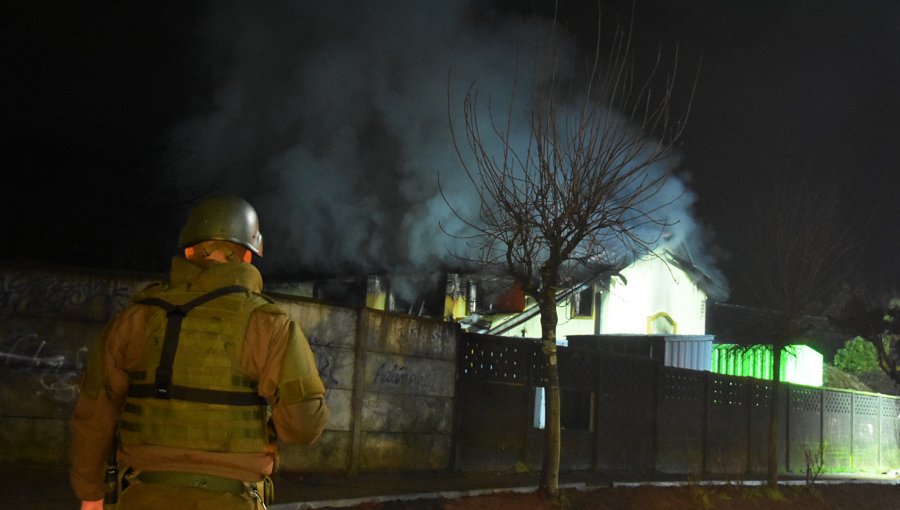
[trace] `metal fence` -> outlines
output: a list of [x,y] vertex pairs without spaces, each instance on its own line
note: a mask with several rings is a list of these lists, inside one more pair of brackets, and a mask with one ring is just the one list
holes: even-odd
[[[667,367],[655,360],[585,349],[560,347],[559,358],[562,416],[562,469],[593,469],[611,472],[705,474],[737,477],[766,472],[769,409],[774,384],[769,381]],[[456,421],[456,469],[464,470],[539,469],[541,459],[543,431],[539,428],[540,396],[544,380],[540,344],[528,340],[465,334],[460,339]],[[825,472],[881,472],[900,468],[900,399],[894,397],[781,383],[779,461],[782,472],[802,473],[820,458]]]

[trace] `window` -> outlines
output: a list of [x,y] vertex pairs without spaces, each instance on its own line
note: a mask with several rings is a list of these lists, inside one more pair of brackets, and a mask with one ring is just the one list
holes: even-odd
[[572,318],[587,318],[593,316],[594,295],[593,286],[587,286],[587,288],[573,293],[572,298]]
[[[562,430],[573,430],[594,431],[594,392],[582,390],[570,390],[560,389],[560,425]],[[539,429],[545,429],[546,412],[545,405],[545,392],[543,387],[535,387],[533,427]]]
[[677,334],[677,324],[671,316],[664,312],[660,312],[647,318],[647,334],[654,335],[668,335]]

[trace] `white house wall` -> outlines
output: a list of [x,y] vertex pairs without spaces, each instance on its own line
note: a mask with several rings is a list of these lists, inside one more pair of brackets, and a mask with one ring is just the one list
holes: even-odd
[[614,277],[610,283],[610,287],[603,297],[601,308],[600,334],[648,334],[654,331],[648,331],[648,320],[661,313],[666,314],[674,323],[675,327],[673,333],[680,335],[705,335],[705,320],[706,294],[695,285],[684,271],[659,259],[640,260],[622,271],[627,284]]
[[[564,338],[569,335],[588,335],[595,334],[595,316],[570,318],[571,310],[571,301],[567,299],[557,306],[558,321],[557,328],[557,338]],[[518,326],[504,333],[503,336],[532,338],[541,338],[540,314],[536,315]],[[494,327],[498,326],[507,320],[515,319],[516,315],[510,315],[505,317],[495,316],[491,317]],[[527,307],[534,306],[533,301],[529,299]]]

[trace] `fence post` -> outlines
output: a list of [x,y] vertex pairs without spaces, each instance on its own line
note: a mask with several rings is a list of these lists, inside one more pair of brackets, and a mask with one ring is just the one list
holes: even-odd
[[825,389],[820,387],[819,392],[820,403],[819,401],[819,432],[820,442],[819,447],[820,463],[824,468],[825,458],[825,451],[826,447],[825,440],[825,397]]
[[784,421],[780,426],[784,428],[784,440],[785,455],[784,459],[785,465],[785,473],[791,473],[791,448],[792,444],[791,429],[792,400],[793,394],[792,387],[779,383],[779,387],[776,387],[776,391],[780,391],[783,386],[784,390]]
[[855,460],[854,456],[855,436],[855,404],[856,406],[855,397],[855,393],[850,393],[850,462],[851,472],[855,472]]
[[701,466],[700,471],[704,477],[708,474],[709,440],[709,420],[712,397],[711,390],[711,382],[712,372],[704,372],[704,400],[701,445],[702,449]]
[[746,468],[745,477],[749,477],[753,472],[753,412],[756,395],[756,384],[754,378],[743,378],[747,381],[746,388],[746,400],[747,404],[746,409]]
[[876,454],[878,470],[880,471],[882,468],[882,457],[881,453],[882,439],[883,413],[882,408],[884,401],[884,397],[879,396],[877,410],[878,424],[876,436],[877,443]]
[[362,420],[367,352],[368,318],[369,310],[364,308],[359,311],[354,349],[353,387],[351,397],[351,414],[350,418],[351,436],[351,442],[349,451],[348,474],[353,475],[358,474],[361,443]]
[[653,405],[653,425],[651,429],[652,433],[651,444],[651,455],[653,471],[658,472],[659,431],[660,404],[661,400],[660,394],[662,383],[663,371],[664,363],[657,363],[654,367],[654,373],[652,393],[654,398]]
[[[537,368],[533,363],[532,353],[528,345],[523,343],[522,349],[523,353],[523,357],[526,366],[522,397],[525,402],[525,409],[531,412],[526,412],[525,423],[521,424],[520,433],[523,434],[521,444],[521,450],[519,453],[519,458],[521,462],[529,467],[530,453],[532,448],[531,433],[534,424],[534,420],[538,410],[535,406],[536,401],[535,397],[538,385],[537,376],[535,372]],[[541,430],[541,438],[545,434]],[[543,397],[546,398],[546,392]]]

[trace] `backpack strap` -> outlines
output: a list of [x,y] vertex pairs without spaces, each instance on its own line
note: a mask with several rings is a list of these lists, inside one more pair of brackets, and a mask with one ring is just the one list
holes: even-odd
[[176,305],[159,298],[152,297],[136,301],[136,303],[159,307],[166,312],[167,322],[161,355],[155,375],[155,384],[134,384],[129,386],[128,396],[142,398],[175,399],[206,403],[238,405],[262,405],[267,402],[257,395],[246,393],[202,389],[172,385],[173,367],[183,320],[191,310],[214,299],[233,293],[250,293],[250,290],[242,286],[234,285],[219,288],[202,295],[184,304]]

